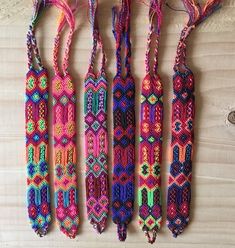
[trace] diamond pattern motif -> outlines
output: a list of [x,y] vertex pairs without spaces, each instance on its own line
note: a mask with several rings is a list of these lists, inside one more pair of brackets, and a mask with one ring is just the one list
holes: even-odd
[[[142,83],[141,98],[146,100],[141,102],[140,145],[140,160],[138,196],[139,202],[139,224],[142,230],[149,235],[150,231],[155,233],[161,228],[162,219],[160,181],[160,169],[162,145],[162,135],[163,113],[163,104],[162,100],[163,92],[163,86],[158,76],[154,77],[147,74]],[[153,233],[153,238],[149,238],[149,242],[153,243],[155,240]],[[158,128],[151,128],[155,125]]]
[[189,213],[191,197],[191,183],[192,161],[193,128],[194,111],[194,81],[192,72],[188,69],[184,73],[177,71],[174,77],[174,96],[172,114],[172,140],[171,144],[172,148],[173,158],[170,168],[170,173],[168,182],[167,219],[168,226],[175,237],[182,233],[184,229],[188,224],[189,220]]
[[[113,84],[113,91],[114,97],[121,87],[122,95],[117,99],[114,98],[113,108],[114,116],[114,159],[113,178],[112,193],[113,195],[112,200],[112,204],[113,222],[118,225],[119,239],[123,241],[126,237],[125,234],[127,225],[131,220],[133,213],[134,189],[134,163],[135,129],[134,106],[134,82],[132,78],[127,78],[125,82],[121,77],[115,77]],[[121,231],[120,229],[125,228]]]
[[[26,121],[25,125],[26,135],[26,146],[27,178],[27,195],[28,215],[33,229],[38,235],[43,236],[47,233],[51,221],[50,204],[49,182],[48,167],[48,153],[47,155],[48,144],[47,111],[48,105],[47,101],[48,89],[47,74],[45,68],[37,72],[31,68],[26,77],[25,117]],[[44,78],[44,88],[40,87],[42,78]]]
[[55,196],[56,214],[57,222],[62,232],[67,236],[71,238],[75,238],[77,234],[79,222],[77,187],[77,176],[75,168],[76,164],[76,105],[74,101],[75,95],[75,90],[70,76],[61,77],[57,75],[52,79],[53,99],[53,127],[54,149],[55,184]]
[[86,168],[86,182],[87,214],[90,222],[99,233],[103,232],[106,226],[109,206],[108,189],[108,177],[107,164],[108,142],[107,123],[107,82],[105,72],[96,77],[92,72],[88,72],[85,82],[85,124]]

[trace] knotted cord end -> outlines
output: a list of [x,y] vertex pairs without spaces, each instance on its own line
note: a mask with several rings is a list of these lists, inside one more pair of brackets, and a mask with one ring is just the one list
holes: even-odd
[[154,227],[150,229],[148,226],[144,225],[142,229],[142,230],[145,234],[146,238],[148,239],[148,243],[152,244],[155,243],[157,235],[158,229],[159,231],[159,226],[154,226]]
[[100,222],[98,222],[92,219],[90,222],[93,226],[93,228],[98,232],[96,233],[100,234],[104,231],[105,227],[106,219],[104,219]]
[[36,234],[40,237],[44,237],[48,232],[49,226],[47,225],[45,226],[40,228],[36,228],[35,231]]
[[[148,242],[148,243],[153,244],[155,243],[157,235],[157,230],[152,230],[154,231],[144,231],[145,233],[146,238],[147,236]],[[151,235],[152,232],[152,237]]]
[[117,225],[118,231],[117,229],[118,233],[118,237],[120,241],[125,241],[127,236],[127,225],[125,224],[120,223]]

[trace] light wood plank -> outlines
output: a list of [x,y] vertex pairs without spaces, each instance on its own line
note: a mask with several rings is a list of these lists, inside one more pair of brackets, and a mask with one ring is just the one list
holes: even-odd
[[[177,239],[172,238],[165,225],[162,229],[155,246],[161,248],[235,248],[235,240],[235,126],[227,122],[227,116],[231,110],[235,109],[235,0],[225,0],[223,8],[211,17],[194,32],[188,42],[188,63],[193,70],[196,78],[196,100],[197,104],[196,123],[196,133],[193,186],[192,218],[191,223],[183,235]],[[79,153],[78,170],[79,174],[81,225],[78,237],[74,240],[69,240],[60,233],[54,224],[51,231],[44,239],[39,239],[32,231],[28,221],[25,203],[26,174],[25,167],[24,128],[24,82],[27,61],[25,43],[25,37],[31,13],[31,1],[25,0],[2,0],[0,11],[0,114],[1,118],[0,127],[0,248],[33,247],[50,247],[63,248],[68,247],[95,248],[131,248],[154,247],[147,244],[145,237],[139,229],[137,221],[137,205],[134,220],[130,225],[127,242],[123,243],[118,242],[116,235],[116,226],[112,224],[110,217],[106,233],[100,235],[96,234],[86,219],[85,207],[83,129],[83,82],[87,69],[92,41],[86,10],[78,12],[77,17],[78,29],[72,46],[71,71],[78,90],[78,139]],[[165,7],[160,49],[160,69],[165,89],[165,98],[164,149],[162,169],[164,206],[165,204],[167,175],[169,167],[170,118],[172,89],[172,67],[179,35],[185,21],[186,14],[182,12],[174,12]],[[144,57],[146,45],[146,36],[148,29],[147,7],[136,2],[135,0],[133,5],[132,28],[133,54],[133,70],[136,80],[137,90],[136,109],[139,110],[139,89],[141,80],[144,76]],[[101,31],[104,38],[108,61],[108,73],[111,95],[111,84],[115,71],[114,41],[111,30],[111,8],[116,1],[100,0],[100,17]],[[37,35],[42,56],[47,66],[51,69],[53,42],[56,30],[56,21],[58,12],[49,8],[43,16]],[[110,96],[109,100],[110,136],[110,172],[112,157],[111,146],[112,132],[111,128],[112,124],[112,100]],[[169,1],[171,5],[177,8],[182,8],[182,4],[178,1]],[[51,180],[53,183],[53,174],[51,169]]]

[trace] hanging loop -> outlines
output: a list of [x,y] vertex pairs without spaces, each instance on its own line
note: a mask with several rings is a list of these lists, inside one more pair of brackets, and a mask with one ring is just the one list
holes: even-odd
[[[152,232],[148,231],[144,231],[146,238],[147,236],[148,242],[148,243],[153,244],[155,243],[157,235],[157,231],[155,230],[151,231]],[[151,234],[150,233],[152,233],[152,237]]]
[[204,7],[195,0],[182,0],[183,3],[188,14],[188,19],[187,23],[181,33],[180,40],[177,48],[177,52],[176,56],[174,69],[175,71],[179,70],[183,72],[188,69],[186,65],[186,41],[193,29],[205,20],[212,14],[221,7],[221,4],[222,0],[207,0],[206,5],[205,3]]
[[42,11],[46,6],[45,2],[41,0],[34,0],[33,5],[33,14],[31,20],[31,24],[30,22],[29,29],[27,35],[27,46],[28,64],[28,68],[31,69],[35,69],[37,66],[41,71],[43,68],[43,67],[36,39],[35,32],[35,27],[39,19],[40,15]]
[[[152,73],[153,75],[157,74],[158,66],[159,40],[160,36],[160,32],[162,21],[162,9],[163,1],[161,0],[151,0],[149,7],[149,31],[147,41],[147,47],[145,59],[146,69],[146,74],[150,74]],[[156,41],[155,42],[154,47],[154,58],[153,67],[151,70],[150,59],[152,49],[151,48],[152,40]],[[153,38],[154,35],[154,40]]]
[[94,66],[97,53],[97,45],[100,50],[102,54],[101,65],[101,72],[104,72],[106,61],[106,56],[104,52],[103,44],[102,39],[100,35],[98,22],[97,15],[98,4],[98,0],[89,0],[89,11],[90,21],[92,28],[93,46],[91,54],[89,69],[90,72],[94,72]]
[[[69,58],[69,54],[73,35],[75,28],[75,19],[74,14],[76,10],[76,8],[77,7],[71,8],[65,1],[61,0],[48,0],[49,4],[54,5],[62,11],[62,15],[58,26],[57,33],[55,40],[53,55],[54,68],[56,76],[61,74],[65,76],[68,74]],[[60,73],[60,71],[58,63],[58,59],[60,43],[61,33],[63,30],[65,26],[65,19],[69,25],[70,29],[69,34],[67,40],[64,57],[62,65],[62,73]],[[76,6],[77,6],[77,1],[75,5]]]
[[120,9],[117,8],[119,7],[113,7],[112,15],[113,31],[114,36],[116,40],[116,51],[117,71],[117,75],[121,77],[122,69],[122,59],[121,57],[122,43],[124,40],[125,48],[125,68],[126,76],[130,75],[131,73],[131,62],[130,64],[131,52],[130,31],[130,0],[122,0]]

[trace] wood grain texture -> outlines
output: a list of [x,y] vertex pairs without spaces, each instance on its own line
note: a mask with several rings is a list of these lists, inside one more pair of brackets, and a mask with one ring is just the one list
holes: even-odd
[[[69,240],[60,233],[57,227],[53,225],[51,232],[43,239],[38,238],[33,232],[28,222],[25,201],[26,178],[24,132],[24,100],[26,64],[27,64],[25,39],[31,12],[31,0],[0,0],[0,114],[1,118],[0,127],[0,248],[17,247],[46,247],[113,248],[132,248],[153,247],[147,244],[146,239],[137,224],[137,207],[135,213],[135,217],[129,228],[128,239],[124,244],[117,241],[116,226],[112,224],[110,218],[105,234],[97,235],[86,219],[84,178],[85,172],[84,150],[83,95],[83,81],[88,65],[92,41],[86,7],[78,11],[77,18],[78,29],[73,44],[71,62],[71,72],[77,84],[78,106],[78,148],[79,195],[81,218],[81,225],[78,237],[74,240]],[[230,111],[235,109],[235,0],[225,0],[223,9],[211,17],[194,32],[189,40],[188,61],[196,77],[196,101],[197,105],[196,120],[196,145],[194,161],[192,221],[183,235],[176,239],[172,238],[165,225],[160,234],[154,247],[167,248],[235,248],[235,126],[228,123],[227,118]],[[170,114],[172,91],[172,68],[179,35],[185,21],[186,14],[182,12],[175,12],[165,8],[160,50],[160,69],[165,88],[164,137],[164,149],[162,170],[164,199],[165,204],[167,172],[169,168]],[[144,76],[144,56],[146,44],[146,36],[148,28],[147,7],[133,0],[132,36],[133,48],[133,70],[136,80],[137,90],[136,108],[139,112],[139,94],[141,80]],[[111,30],[111,8],[116,1],[100,0],[100,15],[101,33],[105,40],[105,47],[108,59],[109,94],[111,97],[111,84],[115,71],[114,40]],[[56,31],[57,10],[51,9],[44,14],[37,35],[42,56],[47,66],[51,69],[53,41]],[[109,117],[110,145],[109,164],[111,172],[112,160],[111,144],[112,136],[112,100],[109,96]],[[168,3],[177,8],[182,8],[180,1],[172,0]],[[53,172],[50,179],[53,183]],[[166,211],[164,207],[164,220]]]

